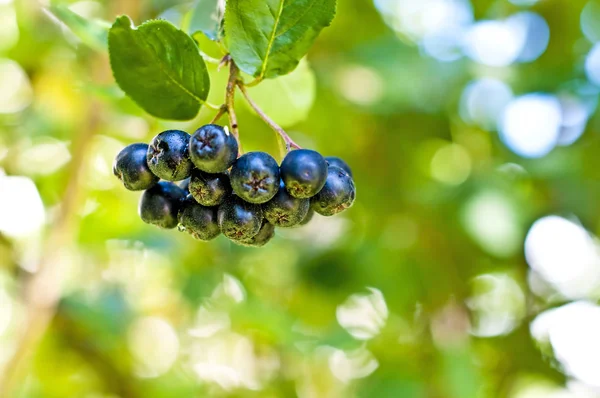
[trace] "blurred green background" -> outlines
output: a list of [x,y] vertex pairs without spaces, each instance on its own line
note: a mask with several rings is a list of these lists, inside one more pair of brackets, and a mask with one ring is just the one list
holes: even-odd
[[[600,398],[600,252],[595,234],[600,232],[600,128],[597,107],[600,67],[600,1],[590,0],[340,0],[334,24],[322,32],[307,58],[314,75],[279,86],[271,81],[249,91],[301,145],[344,158],[352,167],[359,195],[353,208],[334,218],[316,217],[307,227],[282,231],[263,249],[237,247],[222,237],[210,243],[197,242],[183,232],[163,231],[142,223],[137,214],[138,193],[125,191],[110,169],[116,152],[131,142],[147,142],[162,129],[178,128],[191,132],[211,119],[214,112],[204,108],[195,120],[183,123],[157,120],[144,114],[113,82],[106,52],[79,39],[48,10],[49,0],[0,0],[0,363],[3,397],[275,397]],[[166,0],[56,1],[83,17],[109,21],[126,12],[137,24],[159,16],[180,25],[195,4]],[[244,150],[262,150],[279,155],[276,136],[238,97],[238,117]],[[211,103],[222,103],[227,71],[211,66]],[[205,53],[219,57],[218,47],[203,37],[194,36]]]

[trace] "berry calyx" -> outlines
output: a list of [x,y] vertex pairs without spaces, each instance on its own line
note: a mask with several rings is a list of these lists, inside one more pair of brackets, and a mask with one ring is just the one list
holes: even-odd
[[147,157],[147,162],[150,169],[154,174],[162,179],[170,181],[178,181],[183,180],[190,176],[193,165],[189,157],[188,147],[190,135],[185,132],[178,130],[167,130],[157,135],[151,142],[148,148]]
[[275,235],[275,227],[267,221],[263,220],[261,227],[258,233],[253,237],[249,239],[239,241],[233,240],[234,243],[244,246],[251,247],[262,247],[272,239]]
[[310,204],[310,199],[302,199],[291,196],[285,187],[282,181],[279,190],[275,196],[269,201],[263,205],[264,216],[272,225],[279,227],[291,227],[300,223],[306,216],[309,210]]
[[356,189],[353,180],[347,172],[338,167],[329,167],[326,182],[320,192],[311,199],[311,206],[314,211],[324,216],[331,216],[341,212],[352,206],[356,195]]
[[249,203],[234,195],[231,195],[219,206],[217,215],[218,219],[218,223],[222,233],[229,238],[237,241],[250,239],[256,235],[260,230],[263,218],[263,212],[260,206]]
[[232,190],[229,180],[229,176],[224,173],[209,174],[198,170],[193,170],[189,186],[189,191],[196,201],[200,204],[206,206],[216,206],[220,204],[231,194]]
[[198,204],[194,198],[189,194],[182,203],[178,215],[179,224],[181,229],[193,236],[196,239],[204,241],[208,241],[217,237],[220,233],[220,229],[217,220],[217,207],[208,207]]
[[152,224],[165,229],[171,229],[176,227],[178,223],[178,212],[181,206],[181,203],[185,197],[185,191],[172,182],[161,181],[149,189],[143,192],[139,203],[138,212],[142,220],[148,224]]
[[328,165],[322,155],[315,151],[306,149],[299,149],[289,152],[286,156],[283,161],[280,168],[282,178],[288,191],[293,197],[300,198],[310,198],[318,193],[324,186],[327,176]]
[[266,153],[262,152],[250,152],[243,155],[234,163],[230,172],[230,181],[234,192],[241,198],[250,203],[261,204],[266,202],[273,198],[279,189],[280,175],[278,164],[273,157]]
[[208,124],[198,129],[191,137],[189,141],[190,158],[196,167],[203,171],[211,173],[217,173],[222,172],[231,167],[238,155],[238,144],[234,136],[226,132],[224,128],[220,126],[212,124]]
[[334,156],[327,156],[329,157],[325,157],[325,159],[330,167],[338,167],[342,169],[347,172],[350,176],[350,177],[354,177],[353,176],[350,166],[342,159],[338,157]]
[[159,181],[159,177],[154,175],[148,166],[146,159],[148,149],[148,145],[141,143],[135,143],[128,146],[121,150],[114,160],[113,167],[113,173],[122,182],[126,189],[134,191],[149,189]]

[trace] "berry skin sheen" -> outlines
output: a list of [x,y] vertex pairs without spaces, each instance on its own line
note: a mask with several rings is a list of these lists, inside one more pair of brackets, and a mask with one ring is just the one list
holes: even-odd
[[222,203],[226,197],[230,195],[232,191],[228,175],[224,173],[209,174],[196,169],[193,171],[189,186],[189,190],[190,192],[198,203],[204,206],[216,206]]
[[281,176],[289,193],[294,197],[299,198],[310,198],[318,193],[323,187],[327,178],[327,163],[323,157],[316,151],[305,149],[299,149],[289,152],[286,156],[283,161],[280,168],[281,172]]
[[234,192],[241,198],[250,203],[261,204],[266,202],[273,198],[279,189],[280,178],[280,174],[278,165],[274,158],[268,154],[263,152],[248,152],[236,160],[230,172],[230,181]]
[[252,247],[262,247],[267,243],[274,237],[275,233],[275,227],[264,219],[262,225],[258,234],[253,237],[249,239],[240,241],[232,240],[235,243],[243,246]]
[[217,207],[206,207],[199,204],[196,201],[191,195],[188,195],[182,204],[178,214],[179,223],[182,228],[196,239],[204,241],[208,241],[217,237],[220,233],[220,229],[217,220]]
[[325,157],[325,159],[330,167],[338,167],[342,169],[347,172],[350,176],[350,177],[354,177],[350,167],[345,161],[338,157],[334,156],[327,156],[329,157]]
[[152,224],[165,229],[171,229],[176,227],[178,222],[178,212],[185,197],[185,191],[172,182],[160,181],[153,187],[143,192],[139,203],[138,212],[141,218],[145,223]]
[[322,190],[311,199],[311,206],[315,212],[324,216],[331,216],[341,212],[352,206],[356,195],[356,189],[352,178],[343,169],[336,167],[329,167],[326,183]]
[[164,180],[171,181],[178,181],[183,180],[190,176],[193,166],[192,162],[189,158],[188,148],[190,136],[186,132],[178,130],[167,130],[157,135],[150,143],[147,154],[147,163],[154,174]]
[[217,173],[222,172],[231,167],[238,155],[238,145],[237,141],[233,135],[227,133],[223,127],[212,124],[208,124],[198,129],[191,137],[189,142],[190,146],[190,157],[195,166],[201,170],[210,173]]
[[135,143],[124,148],[116,157],[113,164],[113,172],[122,182],[126,189],[134,191],[149,189],[159,181],[159,177],[155,176],[151,171],[147,164],[146,157],[148,149],[148,145],[143,143]]
[[313,209],[311,208],[309,208],[309,210],[304,218],[297,226],[303,226],[308,224],[312,219],[315,213]]
[[219,206],[217,215],[218,217],[218,223],[222,233],[229,238],[237,241],[250,239],[254,237],[260,230],[263,218],[263,212],[260,206],[246,202],[235,195],[231,195]]
[[264,216],[270,223],[277,227],[291,227],[299,224],[306,216],[309,210],[310,204],[310,199],[302,199],[291,196],[285,187],[282,181],[278,192],[271,200],[263,205]]

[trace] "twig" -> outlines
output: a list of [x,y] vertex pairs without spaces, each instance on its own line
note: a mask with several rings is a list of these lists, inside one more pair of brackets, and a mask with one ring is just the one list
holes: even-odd
[[227,106],[222,104],[217,113],[209,123],[209,124],[213,124],[217,122],[226,112],[227,114]]
[[227,111],[229,115],[231,133],[232,133],[238,142],[238,145],[240,145],[238,125],[237,118],[234,107],[235,95],[235,90],[239,77],[239,70],[232,59],[227,55],[223,60],[223,62],[229,63],[230,70],[229,77],[226,89],[225,104]]
[[274,130],[279,134],[284,141],[286,145],[286,151],[289,152],[292,148],[301,149],[301,146],[294,142],[292,138],[285,132],[285,130],[276,123],[254,102],[249,95],[245,86],[238,81],[238,86],[240,89],[246,100],[258,115],[260,117]]

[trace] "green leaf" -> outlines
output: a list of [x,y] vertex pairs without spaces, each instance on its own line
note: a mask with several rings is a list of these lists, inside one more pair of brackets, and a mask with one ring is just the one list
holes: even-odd
[[109,30],[109,48],[111,67],[116,81],[123,91],[148,113],[159,118],[179,120],[188,120],[195,117],[208,95],[210,84],[206,66],[194,41],[186,34],[168,22],[159,20],[148,21],[135,29],[128,16],[120,16]]
[[225,28],[227,45],[234,60],[241,70],[260,79],[274,77],[286,74],[293,70],[297,65],[299,61],[307,52],[321,30],[330,24],[335,14],[335,0],[228,0],[225,15]]
[[192,35],[198,32],[202,32],[210,39],[215,41],[220,40],[225,8],[225,0],[197,0],[197,1],[191,13],[191,17],[189,22],[188,33]]
[[77,37],[85,44],[92,48],[102,51],[106,51],[107,47],[107,40],[110,24],[104,21],[93,19],[87,19],[74,12],[67,7],[62,5],[51,5],[49,10],[55,17],[66,25],[73,33]]
[[307,117],[315,99],[316,91],[316,80],[314,74],[307,61],[303,59],[295,70],[290,74],[273,79],[267,80],[256,86],[248,89],[250,95],[255,102],[271,117],[279,124],[285,127],[290,126],[302,121]]

